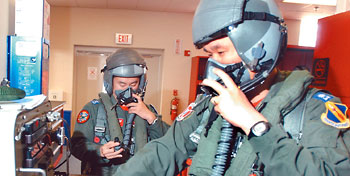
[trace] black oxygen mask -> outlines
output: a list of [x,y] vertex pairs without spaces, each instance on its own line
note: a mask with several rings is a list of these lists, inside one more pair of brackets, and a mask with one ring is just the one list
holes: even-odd
[[112,106],[112,109],[117,107],[118,104],[124,111],[128,111],[128,107],[126,105],[130,103],[136,103],[139,101],[134,97],[132,96],[133,92],[134,94],[138,93],[134,90],[129,86],[129,87],[124,90],[115,90],[116,100],[117,101],[115,105]]
[[126,105],[130,103],[136,103],[138,102],[136,98],[132,96],[133,92],[135,94],[138,92],[134,91],[130,86],[124,90],[115,90],[115,93],[117,97],[117,101],[119,105]]
[[[222,64],[211,58],[209,58],[206,65],[204,76],[205,79],[210,79],[216,81],[222,85],[224,85],[224,83],[221,78],[216,75],[217,74],[213,73],[213,68],[217,68],[222,70],[230,76],[237,86],[240,86],[242,83],[250,80],[248,69],[244,67],[243,62],[231,64]],[[204,93],[210,95],[217,96],[218,94],[215,90],[210,87],[206,86],[202,86],[201,89]]]

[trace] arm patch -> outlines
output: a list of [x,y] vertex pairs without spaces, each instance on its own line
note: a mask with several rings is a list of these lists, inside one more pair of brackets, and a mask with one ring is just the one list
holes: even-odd
[[77,122],[81,124],[82,124],[88,121],[90,117],[90,115],[88,111],[87,110],[84,110],[80,111],[80,112],[77,118]]
[[348,128],[350,127],[349,119],[348,118],[346,114],[347,114],[347,107],[345,104],[337,103],[331,101],[334,97],[334,96],[320,91],[313,95],[313,98],[323,101],[325,103],[326,111],[325,113],[322,113],[321,118],[322,122],[330,126],[332,126],[339,129]]

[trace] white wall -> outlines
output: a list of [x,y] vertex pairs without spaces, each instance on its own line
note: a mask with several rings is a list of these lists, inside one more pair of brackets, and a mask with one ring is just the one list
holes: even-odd
[[299,37],[300,25],[301,21],[299,20],[287,20],[289,19],[285,20],[286,26],[287,24],[288,34],[288,45],[298,45],[299,41]]
[[0,80],[1,82],[2,78],[7,76],[7,35],[13,35],[14,33],[14,25],[15,21],[14,17],[14,1],[16,0],[1,0],[0,3]]
[[[164,49],[163,71],[162,76],[163,82],[161,94],[161,111],[166,121],[170,122],[169,111],[173,88],[179,90],[180,106],[180,112],[187,106],[189,90],[189,85],[191,62],[191,57],[186,57],[182,55],[175,55],[174,48],[175,39],[182,39],[182,49],[191,49],[191,56],[202,55],[201,51],[196,50],[192,44],[191,31],[192,18],[193,14],[189,13],[171,13],[140,11],[124,10],[77,8],[51,7],[50,63],[49,78],[49,90],[64,90],[64,98],[67,102],[65,109],[72,110],[73,73],[74,55],[74,45],[104,46],[115,47],[114,38],[116,32],[133,34],[133,44],[129,47]],[[71,115],[75,118],[75,113]]]

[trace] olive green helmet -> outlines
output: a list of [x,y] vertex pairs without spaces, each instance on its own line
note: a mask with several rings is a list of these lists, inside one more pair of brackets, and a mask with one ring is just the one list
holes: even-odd
[[146,86],[146,74],[147,68],[146,63],[142,57],[142,56],[138,54],[135,50],[127,48],[121,48],[123,49],[119,49],[108,57],[106,60],[106,66],[101,70],[104,74],[104,84],[106,92],[110,95],[114,94],[113,93],[113,78],[114,76],[123,77],[140,77],[140,81],[139,88],[136,93],[140,93],[143,96]]
[[[211,72],[211,67],[217,67],[222,69],[229,74],[236,84],[240,86],[243,91],[247,91],[262,83],[276,65],[278,60],[282,54],[286,47],[287,39],[287,31],[280,12],[274,0],[201,0],[199,5],[196,10],[193,21],[192,29],[194,45],[199,49],[214,40],[225,37],[229,37],[242,60],[242,63],[227,65],[219,63],[212,59],[208,60],[206,76],[216,80],[220,79],[216,75]],[[257,73],[254,79],[250,80],[248,69]]]

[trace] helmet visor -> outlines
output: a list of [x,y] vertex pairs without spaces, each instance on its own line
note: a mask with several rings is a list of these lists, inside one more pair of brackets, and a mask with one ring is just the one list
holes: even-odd
[[110,70],[112,75],[114,76],[123,77],[137,77],[142,75],[145,74],[147,69],[146,66],[142,65],[123,65],[125,66],[120,66],[112,69]]

